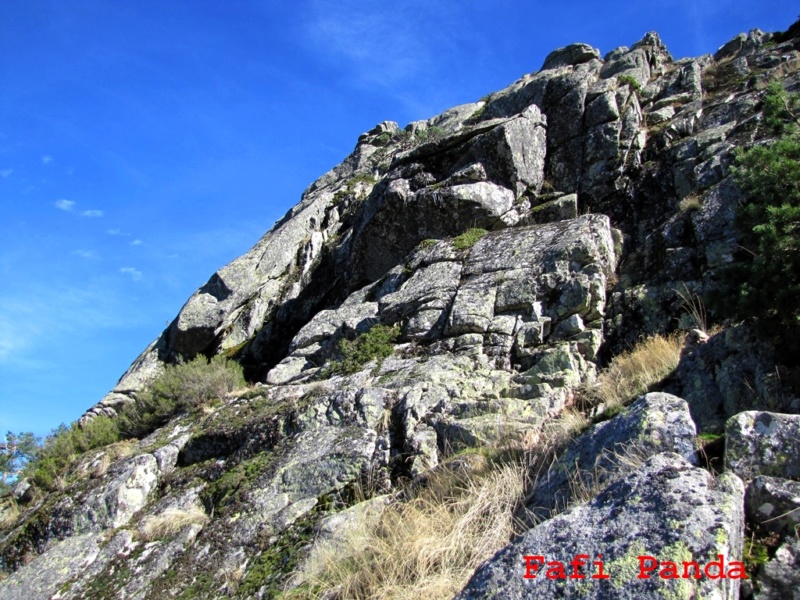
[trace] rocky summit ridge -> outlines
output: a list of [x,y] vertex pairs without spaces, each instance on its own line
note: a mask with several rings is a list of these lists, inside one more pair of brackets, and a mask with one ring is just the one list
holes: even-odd
[[[199,356],[226,356],[242,366],[248,383],[201,410],[181,412],[147,434],[77,456],[54,490],[36,494],[27,483],[14,491],[15,516],[0,527],[0,598],[356,598],[341,584],[326,589],[309,573],[318,548],[407,501],[444,471],[489,469],[515,448],[548,459],[547,468],[530,469],[508,511],[515,528],[441,598],[789,598],[800,583],[800,544],[796,536],[800,498],[800,410],[795,367],[749,322],[723,322],[707,333],[691,315],[702,295],[717,288],[721,271],[738,259],[740,234],[733,215],[745,198],[731,175],[736,150],[768,139],[761,108],[768,81],[779,80],[788,91],[800,90],[800,39],[795,25],[785,33],[742,33],[711,55],[675,61],[656,33],[606,54],[580,43],[550,53],[539,70],[480,100],[405,127],[386,121],[360,136],[352,154],[305,190],[301,199],[250,251],[213,274],[102,400],[86,412],[81,423],[116,414],[142,397],[169,365]],[[618,407],[586,399],[614,362],[644,340],[693,329],[665,377]],[[746,561],[750,578],[636,578],[642,554],[662,562]],[[581,554],[604,557],[608,581],[526,577],[531,554],[567,564]],[[348,366],[345,354],[382,332],[389,351]],[[583,425],[558,440],[548,432],[568,414],[580,414]],[[157,535],[145,526],[171,518],[177,525]]]

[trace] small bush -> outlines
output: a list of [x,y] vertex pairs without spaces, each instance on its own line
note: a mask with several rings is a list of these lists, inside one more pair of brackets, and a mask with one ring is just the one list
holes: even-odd
[[471,248],[489,232],[487,230],[479,228],[472,228],[453,239],[454,247],[459,250]]
[[187,509],[172,508],[166,509],[163,513],[146,518],[139,530],[141,538],[146,542],[173,537],[189,526],[197,524],[204,525],[209,521],[209,517],[202,508],[194,505]]
[[74,423],[69,427],[63,424],[47,437],[42,448],[38,451],[36,457],[26,465],[25,473],[39,488],[51,490],[58,488],[68,467],[73,463],[76,458],[87,451],[113,444],[119,440],[120,434],[116,421],[107,416],[101,414],[82,426]]
[[164,370],[151,385],[152,394],[165,400],[174,402],[176,406],[185,409],[194,409],[208,404],[212,401],[224,398],[226,394],[245,385],[241,365],[220,354],[209,361],[204,356],[200,355],[188,362],[180,362],[174,365],[167,365]]
[[683,345],[679,335],[655,336],[645,339],[629,351],[616,356],[605,370],[598,376],[596,384],[582,393],[582,401],[590,406],[605,405],[606,414],[612,415],[637,397],[650,391],[677,367]]
[[782,136],[773,142],[737,152],[733,172],[735,180],[747,197],[747,201],[737,209],[736,224],[742,233],[740,245],[743,249],[738,262],[723,271],[723,288],[716,299],[720,308],[736,318],[755,317],[762,320],[775,335],[787,342],[795,335],[787,333],[800,325],[800,245],[798,235],[800,228],[800,134],[798,130],[800,95],[787,95],[779,83],[772,83],[764,97],[764,123],[774,132]]
[[395,343],[400,333],[397,327],[378,324],[359,336],[354,340],[341,339],[338,348],[340,357],[332,362],[325,370],[325,376],[337,374],[352,374],[357,372],[374,359],[378,361],[378,368],[383,360],[393,353]]
[[625,85],[629,87],[638,95],[641,91],[641,87],[638,81],[633,77],[629,75],[622,75],[617,78],[618,84],[619,86]]

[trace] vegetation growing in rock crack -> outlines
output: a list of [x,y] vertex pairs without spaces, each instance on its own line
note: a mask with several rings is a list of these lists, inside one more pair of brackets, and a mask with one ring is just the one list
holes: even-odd
[[327,377],[337,374],[352,374],[357,372],[371,361],[376,360],[378,368],[383,360],[391,355],[394,351],[394,345],[400,334],[399,327],[376,324],[366,332],[360,335],[354,340],[340,339],[338,347],[338,358],[330,362],[324,370],[323,375]]
[[639,83],[633,76],[629,75],[620,75],[617,80],[620,86],[626,85],[637,95],[641,93],[641,87]]
[[720,303],[731,313],[739,317],[756,317],[773,326],[773,331],[781,332],[784,327],[796,328],[800,317],[800,134],[797,129],[800,118],[800,99],[797,94],[787,94],[779,82],[772,82],[766,92],[763,105],[764,124],[779,138],[765,144],[760,144],[737,152],[733,176],[747,196],[747,201],[738,208],[735,221],[742,233],[740,261],[726,270],[725,277],[729,293],[720,294]]
[[242,388],[246,385],[240,364],[220,354],[209,360],[200,354],[190,361],[180,361],[176,364],[166,366],[149,387],[139,394],[134,402],[124,405],[120,411],[119,420],[119,429],[127,437],[143,437],[166,423],[179,412],[200,408],[224,397],[235,389]]
[[459,250],[467,249],[471,248],[489,232],[487,230],[480,228],[470,228],[465,232],[454,238],[453,241],[454,247]]
[[599,374],[595,383],[583,390],[580,396],[580,403],[585,406],[604,406],[603,418],[608,418],[620,412],[625,405],[639,396],[650,391],[677,367],[683,345],[681,338],[677,333],[670,336],[654,336],[647,338],[628,351],[617,355],[606,368]]

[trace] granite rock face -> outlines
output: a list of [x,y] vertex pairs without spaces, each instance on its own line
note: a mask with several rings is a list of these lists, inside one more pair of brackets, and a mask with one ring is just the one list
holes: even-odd
[[[650,578],[641,578],[640,556],[654,557],[663,566],[666,561],[676,563],[682,574],[684,561],[695,561],[703,567],[721,555],[727,558],[740,556],[743,542],[743,485],[737,476],[727,474],[716,480],[708,472],[694,467],[679,455],[663,452],[652,457],[634,472],[603,489],[594,500],[563,513],[529,530],[481,566],[457,598],[461,600],[491,598],[523,599],[564,597],[602,599],[660,599],[664,597],[689,598],[693,597],[738,598],[740,580],[703,577],[699,579],[663,579],[657,576],[658,570],[650,572]],[[587,567],[581,571],[587,579],[561,579],[545,576],[549,565],[542,564],[535,578],[526,578],[526,556],[542,556],[545,563],[560,562],[566,564],[566,574],[572,573],[571,561],[580,554],[587,555]],[[599,574],[599,568],[590,564],[601,554],[607,579],[591,579],[592,575]]]
[[[182,359],[223,354],[241,363],[250,385],[202,411],[181,414],[143,439],[81,455],[49,495],[21,484],[13,504],[0,497],[0,596],[12,598],[263,598],[301,583],[296,572],[324,539],[334,539],[363,515],[403,500],[410,481],[419,486],[460,451],[476,447],[525,448],[580,398],[609,360],[649,335],[696,328],[680,295],[714,291],[721,270],[737,259],[740,238],[733,217],[743,197],[730,175],[735,149],[769,139],[761,115],[763,91],[771,77],[800,89],[800,46],[796,27],[778,37],[756,31],[737,37],[712,56],[674,60],[656,33],[606,54],[581,43],[551,52],[541,69],[484,98],[401,128],[388,120],[360,136],[351,155],[308,187],[297,204],[245,254],[211,276],[82,422],[108,414],[141,395],[165,367]],[[751,528],[770,519],[782,549],[757,573],[756,597],[787,596],[795,583],[797,548],[791,538],[795,500],[799,400],[792,373],[751,323],[730,326],[685,349],[676,372],[606,422],[585,421],[581,434],[558,450],[549,472],[534,478],[518,504],[529,525],[473,575],[461,598],[737,598],[738,579],[631,580],[641,554],[678,561],[740,560],[746,505]],[[570,561],[575,554],[602,555],[609,581],[524,580],[525,553]],[[393,333],[389,355],[343,366],[345,350],[381,330]],[[709,447],[694,436],[724,432],[726,473],[714,475]]]

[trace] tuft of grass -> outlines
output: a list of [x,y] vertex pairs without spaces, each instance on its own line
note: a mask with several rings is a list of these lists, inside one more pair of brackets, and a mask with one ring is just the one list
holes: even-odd
[[618,86],[627,85],[633,91],[638,95],[641,93],[641,87],[637,80],[633,77],[629,75],[622,75],[617,78]]
[[651,390],[677,368],[683,344],[678,334],[668,336],[657,335],[645,339],[629,351],[616,356],[604,371],[600,373],[594,386],[582,392],[582,403],[588,407],[602,405],[606,408],[603,416],[617,414],[625,405]]
[[324,370],[324,375],[328,377],[335,374],[352,374],[358,372],[371,361],[376,360],[379,367],[383,360],[391,355],[394,351],[394,345],[400,334],[399,327],[377,324],[353,340],[342,339],[339,343],[339,358],[331,362]]
[[514,531],[513,510],[523,490],[526,468],[520,461],[489,470],[439,469],[428,478],[427,485],[408,501],[388,506],[379,517],[363,521],[339,540],[320,546],[310,558],[306,568],[306,584],[287,594],[288,598],[318,598],[327,590],[337,589],[337,597],[352,599],[404,599],[408,598],[449,599],[465,585],[477,566],[507,544]]
[[679,201],[679,211],[683,213],[695,212],[702,208],[702,201],[699,195],[695,194],[689,194]]
[[471,248],[489,232],[487,230],[479,228],[470,228],[470,229],[456,237],[453,240],[454,247],[459,250]]
[[708,317],[703,300],[699,295],[691,292],[687,285],[683,282],[683,290],[674,290],[681,299],[683,308],[688,315],[691,322],[695,328],[704,332],[708,332]]
[[173,537],[190,525],[204,525],[209,521],[209,517],[202,508],[194,505],[187,509],[170,508],[159,514],[146,518],[139,530],[140,538],[146,542]]
[[0,531],[10,528],[18,522],[20,511],[16,501],[12,497],[8,497],[0,503]]

